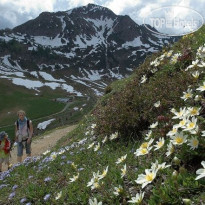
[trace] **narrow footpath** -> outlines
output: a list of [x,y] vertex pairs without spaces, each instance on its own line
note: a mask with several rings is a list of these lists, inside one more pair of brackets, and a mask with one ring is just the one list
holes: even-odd
[[[57,129],[50,133],[41,136],[36,139],[35,138],[33,139],[31,147],[32,147],[32,156],[38,156],[55,146],[58,140],[65,136],[70,132],[77,126],[75,125]],[[17,147],[15,146],[12,151],[11,154],[10,163],[13,164],[17,163]],[[7,167],[4,163],[2,172],[3,171],[7,170]],[[25,149],[24,150],[23,160],[26,158]]]

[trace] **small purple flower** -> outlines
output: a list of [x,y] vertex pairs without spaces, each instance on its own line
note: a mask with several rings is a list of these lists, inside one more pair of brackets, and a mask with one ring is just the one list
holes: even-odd
[[3,189],[3,188],[9,186],[5,184],[1,184],[3,185],[0,185],[0,190]]
[[62,162],[61,163],[60,165],[64,165],[66,163]]
[[74,155],[74,153],[72,152],[70,152],[70,155]]
[[12,199],[16,194],[17,193],[13,192],[9,195],[9,199]]
[[18,185],[14,185],[12,188],[12,191],[15,191],[18,187]]
[[67,163],[68,164],[72,164],[72,161],[68,160]]
[[49,199],[51,195],[52,194],[46,194],[44,197],[44,201],[50,200]]
[[27,200],[28,199],[24,198],[20,200],[20,204],[21,202],[22,204],[26,202]]
[[26,205],[31,205],[31,202],[27,202],[29,203],[26,203]]
[[62,158],[60,159],[66,159],[66,156],[64,155],[60,157]]
[[44,182],[48,182],[52,180],[52,178],[48,177],[44,179]]
[[79,168],[78,171],[80,171],[84,170],[84,168]]
[[28,177],[30,179],[34,177],[31,175]]

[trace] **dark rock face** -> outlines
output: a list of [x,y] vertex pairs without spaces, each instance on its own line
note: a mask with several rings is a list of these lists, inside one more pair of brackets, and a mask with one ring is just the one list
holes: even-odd
[[[12,30],[7,32],[0,32],[0,38],[5,39],[11,38],[16,40],[22,45],[24,52],[14,54],[15,58],[22,59],[25,61],[22,65],[28,65],[31,61],[40,69],[46,69],[46,65],[55,64],[56,69],[60,67],[63,73],[67,73],[68,78],[73,75],[77,78],[87,77],[91,74],[95,73],[101,79],[111,79],[122,78],[128,74],[144,60],[146,56],[161,49],[164,45],[174,41],[175,39],[167,37],[162,37],[155,34],[146,29],[144,25],[138,25],[127,15],[123,16],[114,14],[112,11],[104,7],[92,4],[88,4],[87,6],[79,7],[68,11],[52,13],[48,12],[43,12],[35,19],[16,27]],[[42,49],[46,50],[47,53],[43,52]],[[41,51],[43,55],[37,53]],[[0,52],[0,57],[4,54]]]

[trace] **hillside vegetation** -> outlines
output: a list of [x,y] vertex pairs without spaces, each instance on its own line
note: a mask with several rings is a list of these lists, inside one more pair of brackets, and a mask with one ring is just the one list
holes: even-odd
[[205,77],[204,73],[205,61],[205,26],[196,32],[183,37],[179,42],[148,58],[129,78],[115,82],[105,89],[105,94],[99,101],[92,112],[84,117],[75,130],[59,141],[55,149],[46,151],[42,156],[27,160],[23,164],[14,166],[8,172],[4,172],[0,177],[0,204],[88,204],[95,205],[106,204],[110,205],[125,204],[164,205],[175,204],[204,204],[205,200],[205,132],[204,128],[205,104]]

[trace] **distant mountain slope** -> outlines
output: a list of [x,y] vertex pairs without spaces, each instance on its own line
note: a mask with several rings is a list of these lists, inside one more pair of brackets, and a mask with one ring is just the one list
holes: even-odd
[[[37,18],[29,21],[17,27],[10,31],[0,31],[0,39],[5,41],[16,40],[19,44],[15,42],[8,49],[1,49],[0,56],[4,59],[8,59],[9,63],[16,65],[17,60],[22,70],[37,71],[43,70],[64,79],[69,85],[78,84],[75,89],[80,89],[77,87],[85,87],[91,89],[96,95],[100,94],[107,84],[114,79],[120,79],[131,73],[133,69],[143,61],[147,55],[160,50],[164,45],[177,40],[172,38],[158,36],[146,29],[144,25],[138,25],[127,15],[123,16],[117,15],[110,10],[104,7],[92,4],[88,4],[87,6],[79,7],[68,11],[52,13],[46,12],[41,13]],[[10,57],[12,47],[21,49],[14,51]],[[2,68],[8,65],[2,64],[1,70],[6,71]]]

